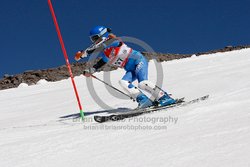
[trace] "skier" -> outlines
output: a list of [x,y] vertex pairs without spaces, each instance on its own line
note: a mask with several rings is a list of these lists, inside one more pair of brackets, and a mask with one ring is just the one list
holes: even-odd
[[[90,40],[92,41],[92,45],[88,48],[86,50],[78,51],[75,56],[75,60],[78,61],[83,58],[89,57],[91,54],[98,53],[102,58],[92,67],[84,71],[83,73],[86,77],[90,77],[94,73],[98,71],[101,67],[107,64],[125,69],[126,73],[119,82],[119,83],[123,88],[132,98],[138,102],[138,108],[145,108],[156,104],[160,106],[164,106],[172,104],[177,102],[172,98],[164,91],[148,80],[148,62],[146,58],[138,51],[134,50],[126,45],[123,41],[111,33],[111,29],[103,26],[97,26],[90,30]],[[141,89],[151,94],[151,97],[149,98],[143,93],[139,90]],[[138,85],[139,89],[131,83],[137,79],[138,81]]]

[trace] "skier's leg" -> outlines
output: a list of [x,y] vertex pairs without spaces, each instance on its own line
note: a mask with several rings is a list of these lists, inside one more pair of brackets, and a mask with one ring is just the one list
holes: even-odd
[[139,83],[138,87],[141,89],[146,91],[152,95],[150,98],[152,101],[159,100],[164,94],[164,92],[157,88],[153,83],[148,80],[148,63],[146,59],[144,58],[143,57],[137,66],[136,71],[136,75]]
[[128,71],[119,82],[120,84],[127,93],[129,93],[132,98],[138,102],[138,108],[145,108],[152,105],[151,99],[150,101],[147,96],[142,93],[139,89],[132,84],[132,83],[136,78],[135,73],[130,71]]
[[150,93],[151,93],[152,96],[149,98],[156,103],[159,103],[160,106],[164,106],[172,104],[174,104],[176,101],[167,94],[167,92],[161,90],[161,89],[151,82],[147,80],[145,80],[139,83],[139,88],[144,90]]
[[148,92],[152,95],[150,98],[152,101],[157,102],[162,106],[169,105],[175,103],[175,100],[170,97],[165,91],[163,91],[158,87],[154,84],[148,80],[148,64],[147,60],[143,57],[141,61],[138,65],[136,69],[136,75],[138,79],[139,83],[139,88]]
[[146,91],[152,95],[150,98],[152,101],[158,101],[164,94],[165,93],[154,84],[148,80],[143,80],[145,81],[141,81],[138,86],[141,89]]
[[135,100],[137,96],[141,93],[138,89],[138,88],[133,85],[132,83],[134,80],[133,75],[131,71],[127,71],[125,75],[123,76],[122,80],[119,81],[119,83],[126,92]]

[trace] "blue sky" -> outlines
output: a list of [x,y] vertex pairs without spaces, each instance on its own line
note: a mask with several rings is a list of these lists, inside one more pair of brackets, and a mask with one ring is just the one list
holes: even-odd
[[[114,33],[120,36],[131,36],[142,40],[149,44],[156,52],[169,53],[192,53],[220,48],[230,45],[245,45],[250,44],[250,12],[249,8],[250,4],[250,0],[209,0],[205,1],[197,0],[128,0],[124,1],[110,0],[52,0],[52,1],[70,60],[70,62],[74,62],[73,56],[76,51],[88,47],[90,43],[88,35],[89,29],[96,25],[104,25],[112,28]],[[1,21],[0,36],[0,52],[1,56],[0,71],[0,78],[5,74],[14,74],[21,73],[26,70],[51,68],[65,64],[63,56],[51,16],[46,0],[12,0],[12,1],[0,1],[0,17]]]

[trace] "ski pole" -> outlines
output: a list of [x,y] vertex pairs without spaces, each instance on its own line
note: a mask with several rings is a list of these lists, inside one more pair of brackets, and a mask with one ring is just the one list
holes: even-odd
[[103,83],[117,91],[124,95],[128,97],[134,101],[135,101],[132,97],[122,91],[117,88],[116,88],[113,86],[109,84],[95,76],[91,74],[91,78],[92,77]]

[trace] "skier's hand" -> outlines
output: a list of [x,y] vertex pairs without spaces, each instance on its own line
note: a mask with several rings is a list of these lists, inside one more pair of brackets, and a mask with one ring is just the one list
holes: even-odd
[[94,68],[91,68],[87,69],[83,71],[83,75],[86,77],[90,77],[95,71],[96,73],[96,69]]
[[82,58],[86,57],[87,55],[86,51],[78,51],[75,55],[75,60],[78,61]]

